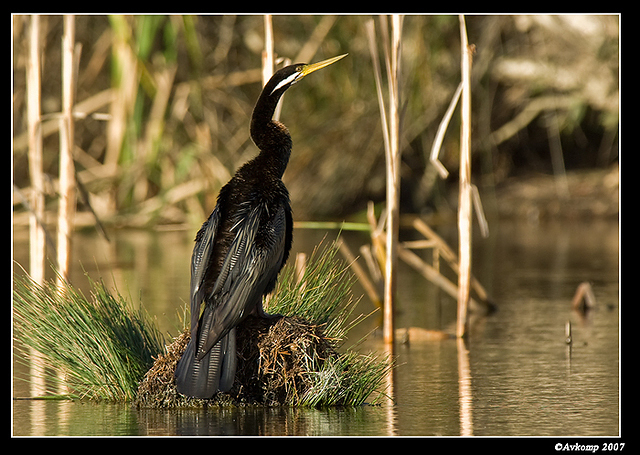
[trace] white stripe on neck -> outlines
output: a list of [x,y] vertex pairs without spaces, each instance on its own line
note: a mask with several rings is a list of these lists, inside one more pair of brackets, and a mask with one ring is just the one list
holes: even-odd
[[299,72],[295,72],[289,76],[278,83],[274,88],[271,93],[272,94],[276,91],[284,86],[285,86],[290,83],[292,84],[295,83],[300,74]]

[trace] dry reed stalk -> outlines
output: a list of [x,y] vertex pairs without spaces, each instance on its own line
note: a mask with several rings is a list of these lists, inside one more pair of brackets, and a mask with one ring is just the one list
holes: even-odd
[[324,41],[324,39],[332,27],[336,19],[336,16],[323,16],[306,42],[302,47],[294,59],[294,62],[311,62],[319,47]]
[[379,270],[384,270],[385,258],[385,249],[383,235],[384,237],[384,225],[386,221],[386,210],[384,210],[380,217],[380,221],[376,220],[374,203],[369,200],[367,211],[367,220],[370,226],[372,246],[373,250],[372,254],[377,261]]
[[[454,298],[457,298],[458,294],[458,287],[438,271],[435,267],[428,264],[422,260],[419,256],[407,249],[399,245],[398,252],[399,257],[407,264],[416,270],[428,280],[443,290],[449,295]],[[478,303],[474,299],[470,297],[469,302],[472,307],[478,307]]]
[[390,154],[387,169],[387,204],[388,208],[387,231],[387,259],[385,269],[385,294],[384,319],[384,338],[387,343],[392,343],[394,339],[394,330],[393,311],[396,283],[399,225],[400,179],[400,147],[399,140],[400,118],[399,76],[402,17],[398,15],[391,15],[391,22],[392,27],[391,57],[388,66],[390,77],[389,81],[390,131]]
[[30,180],[33,190],[31,200],[32,214],[30,218],[30,267],[29,272],[33,280],[37,283],[43,283],[44,279],[45,257],[45,232],[40,220],[44,220],[44,182],[42,148],[41,111],[40,43],[39,22],[39,15],[31,15],[29,54],[26,71],[28,100],[27,105],[28,127],[28,153]]
[[[93,118],[100,119],[105,119],[105,114],[96,113],[94,112],[110,104],[113,97],[113,89],[106,89],[93,95],[78,103],[74,107],[73,117],[83,119],[91,114]],[[42,137],[45,138],[52,134],[58,132],[60,125],[58,118],[51,118],[41,122]],[[15,137],[13,144],[13,150],[16,152],[28,148],[29,138],[28,131]]]
[[[76,191],[75,168],[73,159],[74,139],[75,134],[73,112],[77,75],[77,66],[79,59],[80,46],[75,47],[75,17],[71,15],[65,15],[63,19],[64,25],[61,49],[62,63],[62,111],[59,120],[60,124],[59,141],[60,146],[59,167],[59,201],[57,231],[57,267],[58,271],[56,283],[59,292],[65,293],[63,281],[68,281],[71,251],[71,238],[74,227],[74,221],[76,209]],[[69,393],[64,383],[65,372],[59,370],[58,375],[60,377],[59,392],[63,394]]]
[[107,148],[104,161],[104,165],[117,165],[121,153],[123,141],[125,137],[127,125],[127,120],[133,110],[139,79],[137,60],[128,41],[132,33],[124,17],[115,16],[110,18],[112,23],[113,32],[112,47],[112,59],[115,69],[113,79],[115,87],[114,93],[110,107],[110,118],[107,130]]
[[458,230],[459,236],[459,264],[458,287],[458,304],[456,333],[457,337],[464,337],[466,330],[467,313],[470,291],[471,272],[472,196],[470,179],[471,173],[470,153],[471,149],[471,112],[470,71],[472,55],[471,47],[469,47],[464,16],[460,14],[461,59],[462,81],[461,126],[461,140],[459,186]]
[[[273,32],[272,15],[268,14],[264,16],[265,40],[265,48],[262,53],[262,81],[264,87],[274,73],[275,63],[275,57]],[[275,120],[279,120],[281,112],[284,96],[282,96],[278,103],[274,112],[273,117]]]
[[295,268],[296,284],[299,285],[303,281],[307,262],[307,258],[305,253],[300,252],[296,254],[295,263]]
[[[412,220],[411,225],[427,239],[435,244],[434,252],[438,252],[438,256],[443,258],[448,264],[453,271],[457,274],[459,273],[458,260],[457,256],[445,241],[422,220],[416,217]],[[488,302],[489,298],[488,293],[478,280],[471,274],[471,286],[479,298],[484,302]],[[453,297],[457,298],[457,295]]]
[[383,92],[382,91],[382,79],[380,65],[377,50],[376,42],[375,25],[372,19],[365,24],[367,31],[370,50],[374,72],[378,102],[380,111],[383,137],[384,141],[385,153],[390,149],[389,140],[389,132],[387,126],[388,124]]
[[[459,291],[458,286],[440,273],[436,262],[433,266],[428,264],[416,254],[400,244],[397,247],[398,258],[418,272],[426,279],[445,291],[449,295],[455,299],[458,297]],[[454,254],[442,239],[434,233],[434,239],[429,241],[434,249],[438,254],[434,256],[438,258],[441,253],[450,261],[450,266],[456,273],[458,269]],[[486,292],[479,282],[472,277],[472,282],[477,285],[476,291],[483,303],[488,302],[488,296]],[[468,300],[471,307],[476,308],[480,308],[479,303],[470,296]],[[380,237],[383,244],[383,247],[386,242],[386,238]],[[425,227],[421,227],[423,233]],[[420,232],[420,229],[415,229]]]
[[265,48],[262,53],[262,81],[263,87],[267,83],[273,74],[274,64],[274,45],[273,36],[272,15],[266,14],[264,16]]
[[[240,86],[259,82],[261,80],[262,70],[257,68],[251,69],[232,72],[228,74],[204,76],[200,81],[203,89],[209,91],[213,91],[217,89],[228,88]],[[176,86],[176,90],[185,85],[189,85],[189,82],[182,82]]]
[[[360,252],[366,263],[373,281],[378,284],[381,289],[382,286],[382,276],[378,262],[375,259],[370,245],[365,244],[360,247]],[[380,302],[381,305],[381,299]]]
[[75,53],[75,17],[67,14],[64,18],[64,28],[62,44],[62,114],[60,118],[59,196],[57,254],[58,280],[68,279],[71,244],[71,234],[73,230],[76,202],[75,183],[75,173],[73,157],[74,137],[74,131],[73,108],[75,96],[75,71],[77,59]]
[[471,184],[472,199],[474,212],[477,216],[481,234],[483,238],[487,238],[489,235],[489,228],[488,224],[483,208],[478,188],[475,184]]
[[158,157],[158,153],[164,130],[165,117],[177,69],[177,66],[171,65],[150,76],[156,88],[148,118],[145,127],[144,139],[137,144],[136,163],[136,172],[141,174],[134,184],[134,201],[139,202],[144,201],[147,197],[149,184],[149,180],[145,174],[148,165],[157,161]]
[[434,166],[442,178],[445,179],[449,176],[449,172],[440,161],[438,157],[445,134],[450,121],[461,94],[462,88],[462,83],[460,83],[457,88],[445,114],[439,125],[430,154],[430,161]]
[[394,341],[393,310],[396,282],[396,273],[399,224],[400,159],[399,134],[400,113],[399,81],[400,53],[402,22],[402,15],[391,15],[391,36],[389,37],[386,18],[381,17],[380,22],[383,38],[382,39],[387,72],[389,117],[387,117],[381,83],[381,74],[375,42],[375,28],[372,21],[367,23],[367,30],[369,38],[370,51],[372,56],[385,145],[387,191],[386,192],[387,211],[386,236],[385,276],[383,319],[383,333],[385,342],[389,344]]
[[[44,183],[42,147],[41,113],[40,40],[40,27],[38,15],[31,15],[29,42],[29,52],[26,70],[28,138],[28,155],[30,179],[33,190],[31,200],[32,211],[29,218],[30,230],[30,264],[29,273],[33,281],[38,284],[44,283],[44,274],[46,250],[46,239],[44,227],[42,223],[44,219]],[[34,349],[29,348],[30,366],[32,372],[38,371],[44,364],[44,356]],[[41,396],[47,391],[42,377],[36,374],[31,384],[31,396]]]
[[338,244],[340,251],[347,262],[348,263],[371,300],[377,308],[382,307],[381,299],[376,287],[359,263],[358,264],[357,259],[353,254],[348,246],[341,240],[337,240],[336,243]]

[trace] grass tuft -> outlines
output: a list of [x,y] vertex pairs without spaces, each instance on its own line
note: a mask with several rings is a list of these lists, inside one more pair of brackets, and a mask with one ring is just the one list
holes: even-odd
[[346,265],[336,257],[339,251],[338,247],[334,243],[324,248],[316,247],[309,258],[301,278],[297,278],[297,272],[293,266],[284,267],[280,275],[276,288],[269,298],[265,309],[270,313],[274,313],[292,317],[299,317],[314,325],[324,325],[324,336],[331,339],[340,340],[344,339],[350,327],[347,322],[352,313],[355,303],[352,298],[351,289],[356,279]]
[[134,310],[119,293],[112,294],[103,283],[90,280],[92,288],[91,297],[87,298],[63,279],[59,288],[53,281],[40,286],[27,276],[14,276],[14,333],[22,344],[44,355],[45,359],[44,365],[32,365],[36,373],[53,383],[63,383],[73,396],[98,400],[127,401],[134,399],[138,383],[154,362],[154,358],[164,352],[164,340],[157,326],[143,309]]
[[281,314],[286,317],[273,320],[250,317],[238,327],[238,369],[233,389],[227,394],[218,394],[210,400],[198,400],[178,395],[172,373],[191,335],[187,327],[167,348],[155,323],[142,309],[134,310],[119,293],[112,294],[101,282],[92,282],[91,299],[63,281],[61,289],[53,282],[40,286],[27,277],[14,276],[14,319],[15,335],[22,345],[43,354],[44,361],[37,374],[43,374],[48,382],[59,382],[68,388],[71,396],[99,400],[132,402],[139,407],[183,407],[221,405],[353,406],[362,405],[374,391],[378,391],[392,365],[388,357],[361,354],[349,349],[340,352],[348,331],[364,317],[351,317],[356,303],[352,298],[351,287],[355,279],[346,265],[335,256],[340,248],[335,243],[314,251],[300,278],[293,264],[285,267],[267,308],[268,312]]
[[349,349],[342,353],[338,352],[351,328],[359,323],[365,316],[351,318],[356,302],[352,299],[351,288],[355,281],[355,277],[345,263],[335,257],[340,250],[335,242],[321,250],[317,247],[310,256],[307,266],[301,279],[297,279],[295,267],[284,268],[277,287],[269,301],[268,311],[292,317],[300,317],[311,325],[323,327],[321,336],[328,341],[333,353],[325,358],[313,359],[302,368],[304,379],[301,389],[287,404],[318,407],[328,406],[361,405],[374,391],[378,390],[392,365],[390,358],[373,354],[363,355]]

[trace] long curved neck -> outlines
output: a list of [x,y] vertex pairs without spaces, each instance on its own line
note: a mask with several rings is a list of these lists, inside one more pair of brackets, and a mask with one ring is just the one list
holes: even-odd
[[283,92],[278,92],[273,95],[269,94],[269,90],[265,88],[257,102],[253,112],[250,129],[251,138],[260,150],[260,154],[257,159],[266,161],[268,167],[281,178],[284,173],[291,153],[292,145],[291,137],[286,127],[281,123],[272,119],[277,104]]

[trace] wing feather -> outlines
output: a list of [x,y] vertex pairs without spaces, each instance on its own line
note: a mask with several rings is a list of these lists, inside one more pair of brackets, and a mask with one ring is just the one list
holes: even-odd
[[211,258],[211,254],[216,241],[217,232],[220,221],[220,210],[219,205],[217,205],[206,222],[197,233],[196,238],[196,244],[192,253],[191,266],[190,301],[192,336],[195,336],[198,326],[198,321],[200,317],[200,309],[204,296],[204,279],[206,270]]
[[[236,235],[226,256],[220,273],[210,295],[205,296],[206,301],[214,304],[212,315],[213,321],[207,324],[209,330],[205,333],[200,333],[200,337],[204,337],[199,344],[201,348],[196,357],[200,358],[261,302],[263,294],[271,288],[281,268],[285,254],[285,246],[287,209],[283,206],[279,206],[267,226],[259,226],[267,209],[266,204],[258,204],[243,214],[235,225]],[[256,242],[256,234],[260,231],[260,242]]]

